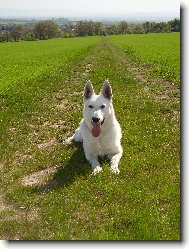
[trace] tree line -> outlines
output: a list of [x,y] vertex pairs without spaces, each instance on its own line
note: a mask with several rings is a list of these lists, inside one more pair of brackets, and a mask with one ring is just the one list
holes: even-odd
[[75,24],[71,24],[59,25],[55,22],[51,20],[40,21],[34,24],[29,24],[7,25],[0,25],[0,42],[18,41],[23,40],[27,41],[40,40],[44,40],[53,38],[58,37],[65,37],[63,38],[72,37],[99,36],[113,35],[118,34],[138,34],[168,32],[180,32],[180,20],[176,18],[172,20],[167,22],[149,22],[147,21],[143,23],[130,23],[123,21],[117,24],[106,25],[101,22],[87,21],[79,21]]

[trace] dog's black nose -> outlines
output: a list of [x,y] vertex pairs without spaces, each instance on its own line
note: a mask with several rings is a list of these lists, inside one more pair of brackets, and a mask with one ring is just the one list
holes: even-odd
[[99,118],[93,117],[92,116],[92,121],[95,122],[99,122],[101,120]]

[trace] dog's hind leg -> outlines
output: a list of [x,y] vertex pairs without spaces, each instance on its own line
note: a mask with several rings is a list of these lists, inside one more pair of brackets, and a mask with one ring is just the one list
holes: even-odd
[[63,140],[62,144],[70,144],[73,140],[74,135],[70,137],[64,140]]
[[72,136],[68,138],[63,141],[63,144],[70,144],[73,140],[77,142],[82,142],[83,140],[80,132],[80,128],[78,128],[77,130],[76,128],[75,134]]
[[73,140],[75,140],[77,142],[83,142],[82,136],[80,130],[80,126],[77,130],[76,128],[75,134],[73,136]]

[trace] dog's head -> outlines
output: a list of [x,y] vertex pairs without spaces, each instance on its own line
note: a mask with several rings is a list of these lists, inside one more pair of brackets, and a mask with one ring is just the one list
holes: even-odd
[[84,89],[84,114],[83,112],[84,119],[92,133],[93,137],[98,137],[101,133],[101,128],[104,123],[112,111],[112,103],[111,105],[112,97],[112,92],[111,87],[108,82],[107,80],[106,80],[103,85],[103,86],[99,95],[96,95],[93,89],[92,85],[90,81],[87,81],[86,85]]

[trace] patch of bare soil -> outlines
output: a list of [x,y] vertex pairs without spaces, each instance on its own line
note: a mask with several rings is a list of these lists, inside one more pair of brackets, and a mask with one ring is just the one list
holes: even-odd
[[48,141],[44,141],[44,142],[37,145],[39,149],[47,149],[49,147],[53,146],[57,144],[57,140],[56,139],[52,139]]
[[127,68],[129,72],[133,74],[135,79],[141,84],[144,86],[144,89],[147,94],[151,97],[155,98],[157,100],[170,100],[170,99],[174,100],[178,100],[180,96],[180,90],[169,81],[159,77],[153,78],[148,77],[146,74],[146,73],[149,69],[148,68],[144,66],[140,66],[136,67],[137,66],[133,65],[130,64]]
[[17,222],[25,220],[30,221],[34,221],[39,218],[40,214],[40,209],[36,208],[29,209],[23,206],[20,206],[8,205],[1,195],[0,196],[0,212],[6,210],[10,211],[6,214],[5,212],[3,215],[1,219],[2,223],[4,221],[17,221]]
[[85,65],[85,69],[83,73],[84,76],[88,76],[90,73],[92,69],[91,68],[91,63],[89,63]]
[[0,169],[1,171],[4,167],[4,164],[0,162]]
[[11,127],[9,128],[10,132],[14,133],[18,132],[18,128],[14,127]]
[[21,151],[16,151],[14,155],[13,154],[12,165],[20,165],[24,163],[24,162],[32,159],[33,157],[34,156],[30,153],[26,151],[25,153],[19,152]]
[[56,167],[55,165],[54,167],[50,167],[46,169],[44,169],[40,171],[33,173],[27,176],[24,176],[21,180],[21,184],[25,186],[38,186],[42,185],[49,176],[50,175],[55,172],[57,168]]
[[66,108],[65,104],[63,103],[59,104],[54,105],[54,107],[58,109],[65,110]]
[[66,95],[70,97],[75,96],[81,96],[82,98],[83,94],[83,91],[74,91],[73,93],[69,93]]
[[9,207],[5,201],[2,195],[0,195],[0,212],[8,208],[9,208]]
[[56,129],[60,129],[65,127],[66,125],[66,121],[60,120],[57,122],[53,123],[49,121],[47,121],[42,125],[45,127],[53,128]]
[[[53,108],[62,109],[60,110],[68,111],[70,109],[70,105],[69,101],[64,99],[64,101],[62,98],[62,101],[60,95],[58,100],[57,98],[55,99],[59,101],[57,102],[53,105]],[[64,96],[61,97],[64,98]]]

